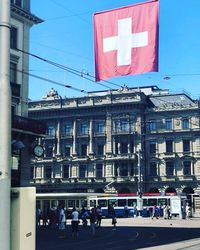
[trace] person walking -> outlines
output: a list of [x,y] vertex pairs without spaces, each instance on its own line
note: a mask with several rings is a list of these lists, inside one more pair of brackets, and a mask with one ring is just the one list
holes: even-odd
[[72,217],[71,225],[72,227],[72,236],[73,238],[77,238],[78,236],[78,230],[79,218],[79,214],[75,207],[74,207],[72,211],[71,217]]
[[100,206],[98,206],[96,210],[97,218],[97,226],[100,227],[101,227],[102,214],[102,210]]
[[96,225],[95,224],[97,219],[96,208],[95,207],[91,209],[90,216],[90,224],[92,232],[93,237],[96,233],[96,230],[95,229]]
[[110,212],[112,220],[113,230],[116,230],[116,226],[117,222],[116,214],[115,210],[113,206],[110,207]]

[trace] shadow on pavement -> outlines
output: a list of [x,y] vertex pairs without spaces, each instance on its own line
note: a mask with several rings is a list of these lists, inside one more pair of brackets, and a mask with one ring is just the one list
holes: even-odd
[[42,227],[42,226],[37,229],[37,246],[36,250],[68,250],[66,249],[75,250],[112,250],[130,250],[149,247],[157,246],[166,244],[175,243],[182,241],[194,239],[200,237],[200,228],[184,228],[162,227],[127,227],[118,227],[114,231],[112,227],[106,227],[96,228],[96,235],[92,237],[91,228],[88,226],[86,229],[79,225],[79,234],[77,239],[72,238],[71,233],[71,226],[67,224],[66,234],[66,238],[61,238],[59,230],[55,229],[51,229],[48,227]]

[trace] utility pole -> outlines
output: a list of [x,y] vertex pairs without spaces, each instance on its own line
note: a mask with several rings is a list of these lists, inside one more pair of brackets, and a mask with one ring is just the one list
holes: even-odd
[[138,165],[137,163],[138,167],[138,194],[139,206],[138,208],[139,212],[139,216],[141,216],[142,209],[143,209],[142,199],[142,195],[141,180],[141,152],[142,151],[138,150]]
[[10,250],[10,219],[11,221],[10,212],[10,202],[11,180],[11,101],[10,78],[10,0],[0,0],[0,115],[1,119],[0,124],[0,248],[3,250]]

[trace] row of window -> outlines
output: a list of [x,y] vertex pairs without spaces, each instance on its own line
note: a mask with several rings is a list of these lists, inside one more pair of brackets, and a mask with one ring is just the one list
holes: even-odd
[[[174,148],[174,141],[172,140],[166,140],[165,143],[165,152],[168,153],[173,153],[175,151]],[[190,152],[190,140],[186,139],[184,140],[182,140],[182,151],[185,152]],[[149,144],[149,153],[155,154],[157,151],[157,142],[155,141],[150,141]]]
[[[121,133],[119,132],[126,133],[130,133],[131,131],[131,125],[129,121],[124,119],[122,120],[120,120],[114,121],[113,128],[113,132],[114,132]],[[95,123],[95,127],[94,132],[98,134],[103,134],[106,132],[105,127],[105,121],[96,121]],[[79,133],[83,135],[87,135],[89,132],[89,123],[87,122],[82,122],[84,123],[80,123],[78,129]],[[72,135],[73,124],[71,123],[66,123],[64,127],[63,128],[63,132],[62,130],[63,135]],[[47,134],[50,136],[55,136],[56,131],[55,126],[51,125],[50,124],[47,128]]]
[[[62,166],[57,166],[57,169],[54,169],[54,172],[52,166],[45,166],[44,169],[44,175],[43,177],[42,171],[42,167],[32,167],[31,172],[31,179],[36,178],[42,178],[49,179],[59,177],[61,177],[66,179],[70,177],[70,166],[68,165],[64,165],[61,167]],[[103,176],[103,164],[96,164],[95,173],[94,173],[96,178],[102,178]],[[79,178],[83,178],[87,177],[87,165],[80,165],[79,168]]]
[[[167,161],[166,164],[166,175],[169,176],[174,176],[175,174],[175,169],[174,162],[172,161]],[[186,176],[190,175],[192,174],[191,167],[192,166],[191,161],[184,161],[183,164],[183,175]],[[151,162],[150,164],[149,175],[152,176],[157,176],[159,175],[158,170],[158,164],[155,162]]]
[[[42,171],[42,167],[38,166],[39,167],[32,167],[31,174],[31,179],[36,178],[42,178],[49,179],[58,177],[67,178],[65,179],[70,178],[70,166],[68,165],[63,165],[62,167],[59,165],[55,167],[49,166],[45,166],[44,169],[44,175],[43,177]],[[126,163],[123,163],[119,165],[115,163],[114,170],[114,176],[118,177],[137,176],[138,172],[138,168],[134,164],[130,164],[128,167]],[[166,176],[175,176],[175,169],[174,162],[172,161],[167,161],[166,164]],[[190,161],[184,161],[183,164],[183,175],[186,176],[190,176],[192,173],[192,162]],[[154,177],[159,176],[158,168],[158,164],[155,162],[151,162],[149,168],[149,176]],[[81,178],[87,178],[88,176],[88,166],[84,164],[80,165],[79,166],[79,173],[78,177]],[[96,164],[94,176],[96,178],[102,178],[103,176],[103,164],[99,163],[100,164]]]
[[[162,126],[165,130],[173,130],[174,128],[173,119],[171,118],[166,118],[163,123]],[[148,130],[151,131],[156,131],[159,127],[160,125],[158,121],[154,120],[150,120],[148,123]],[[183,118],[179,120],[177,120],[177,124],[181,123],[181,128],[184,129],[189,129],[190,127],[190,123],[189,118]]]
[[[119,142],[121,143],[115,142],[114,147],[114,154],[128,154],[128,153],[132,154],[134,151],[133,143],[132,141],[129,145],[127,142]],[[93,154],[100,156],[103,156],[105,153],[105,144],[103,143],[99,143],[95,145],[94,148]],[[76,152],[78,155],[83,156],[87,156],[88,154],[88,144],[84,143],[80,143],[82,144],[79,144],[78,152]],[[68,157],[72,155],[72,145],[70,144],[66,144],[65,147],[62,148],[62,150],[61,154],[64,156]],[[54,147],[51,145],[47,145],[45,149],[45,157],[49,158],[53,157],[54,152]]]

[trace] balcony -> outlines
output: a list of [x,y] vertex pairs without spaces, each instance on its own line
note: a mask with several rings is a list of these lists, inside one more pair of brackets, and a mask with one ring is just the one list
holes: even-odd
[[45,134],[46,130],[46,124],[42,122],[35,120],[24,117],[19,116],[15,115],[12,118],[12,129],[15,129],[24,131],[36,134]]

